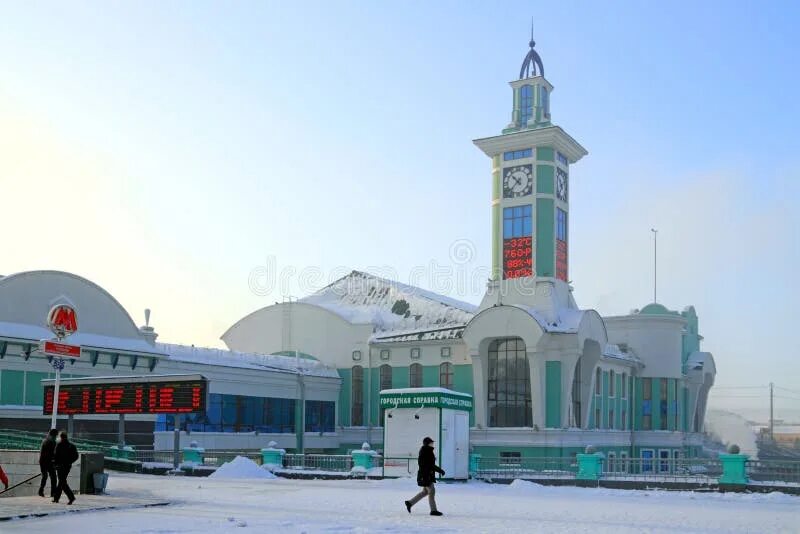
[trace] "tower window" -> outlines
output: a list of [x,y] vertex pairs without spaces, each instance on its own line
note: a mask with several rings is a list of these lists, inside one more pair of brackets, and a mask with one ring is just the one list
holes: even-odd
[[568,160],[566,156],[562,153],[557,151],[556,155],[558,162],[565,166],[569,165],[568,164]]
[[567,242],[567,212],[557,207],[557,232],[556,236],[558,240]]
[[507,161],[524,158],[533,158],[533,151],[530,147],[528,149],[504,152],[504,161]]
[[523,85],[520,90],[520,126],[526,126],[533,113],[533,88],[529,85]]
[[525,205],[511,208],[504,208],[504,224],[503,235],[504,239],[528,236],[532,235],[532,205]]
[[541,102],[540,102],[542,109],[543,115],[548,119],[550,115],[549,108],[549,95],[548,91],[546,87],[540,87],[541,95]]

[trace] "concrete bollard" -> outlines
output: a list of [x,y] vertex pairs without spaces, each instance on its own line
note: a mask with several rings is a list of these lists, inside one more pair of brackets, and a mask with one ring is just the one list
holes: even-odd
[[577,454],[578,470],[576,477],[579,480],[587,480],[596,481],[600,479],[602,472],[602,463],[603,455],[596,452],[593,446],[586,446],[586,452],[582,454]]
[[270,441],[267,448],[261,448],[262,465],[266,466],[270,471],[284,467],[283,466],[283,458],[285,454],[286,450],[276,448],[277,443],[274,441]]
[[365,442],[362,445],[361,449],[351,451],[351,455],[353,462],[353,467],[351,472],[356,473],[367,473],[373,466],[373,458],[377,453],[370,449],[369,443]]
[[741,452],[737,445],[731,445],[727,454],[721,453],[719,456],[722,466],[722,474],[719,479],[719,484],[730,487],[736,487],[743,488],[749,481],[746,471],[746,463],[750,456],[739,453]]

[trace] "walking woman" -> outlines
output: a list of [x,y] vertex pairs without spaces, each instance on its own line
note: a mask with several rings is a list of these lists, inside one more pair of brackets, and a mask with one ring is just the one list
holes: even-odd
[[445,471],[436,465],[436,458],[434,452],[433,445],[434,441],[429,437],[425,437],[418,456],[418,467],[417,482],[418,486],[422,487],[422,490],[410,500],[404,502],[409,513],[411,513],[411,507],[427,495],[430,508],[430,515],[435,516],[442,516],[442,512],[438,511],[435,500],[435,474],[438,472],[441,476],[445,476]]

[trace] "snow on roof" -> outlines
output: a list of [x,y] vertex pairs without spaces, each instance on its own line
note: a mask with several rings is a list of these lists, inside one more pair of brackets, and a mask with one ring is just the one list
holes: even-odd
[[[137,338],[122,338],[100,335],[79,331],[64,339],[65,343],[76,345],[86,348],[101,349],[142,354],[162,355],[161,351],[143,339]],[[44,339],[54,339],[53,333],[47,327],[28,324],[5,322],[0,322],[0,338],[4,338],[36,343]]]
[[473,316],[477,308],[473,305],[419,288],[358,271],[353,272],[317,292],[299,300],[299,302],[320,306],[340,316],[351,323],[373,324],[376,331],[415,330],[440,326],[464,326]]
[[156,343],[156,347],[165,353],[170,360],[191,363],[240,368],[267,370],[295,373],[299,370],[305,375],[334,378],[339,378],[338,372],[334,369],[314,360],[273,354],[269,355],[243,352],[212,348],[163,343]]
[[508,304],[526,312],[537,321],[544,331],[551,333],[577,333],[585,310],[580,310],[568,308],[563,308],[558,310],[558,320],[554,323],[548,323],[544,316],[535,309],[531,307],[513,304]]
[[393,394],[416,393],[440,393],[472,398],[472,395],[466,393],[460,392],[445,388],[439,387],[420,387],[418,388],[397,388],[381,390],[379,394]]
[[616,344],[607,344],[604,349],[602,355],[603,357],[608,358],[622,360],[638,364],[642,363],[631,349],[623,350]]
[[458,339],[462,338],[465,326],[457,326],[455,327],[449,327],[433,329],[425,328],[425,329],[402,331],[394,331],[372,336],[371,342],[376,343],[410,342],[419,341],[434,341]]

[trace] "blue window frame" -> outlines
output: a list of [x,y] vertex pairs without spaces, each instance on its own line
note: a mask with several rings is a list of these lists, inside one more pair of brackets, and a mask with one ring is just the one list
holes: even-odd
[[556,155],[558,162],[559,162],[565,166],[569,165],[568,164],[568,160],[566,156],[560,152],[557,151]]
[[507,239],[519,237],[532,236],[532,205],[523,205],[514,207],[504,208],[503,212],[504,216],[503,227],[503,238]]
[[558,240],[566,242],[567,240],[567,213],[563,210],[557,207],[557,232],[556,237]]
[[306,401],[305,416],[305,432],[334,432],[335,420],[335,403],[332,401]]
[[527,149],[520,150],[514,151],[504,152],[504,161],[507,161],[524,158],[533,158],[533,150],[530,148]]
[[[269,398],[211,393],[209,397],[208,411],[204,414],[187,414],[182,416],[181,427],[187,430],[201,432],[251,432],[256,430],[266,433],[293,433],[295,428],[295,400],[284,398]],[[156,431],[174,431],[174,417],[158,415],[156,422]]]
[[520,126],[526,126],[529,119],[531,118],[533,110],[533,88],[529,85],[523,85],[520,90]]
[[546,87],[540,86],[541,96],[541,105],[543,112],[544,116],[549,116],[549,95],[548,91]]

